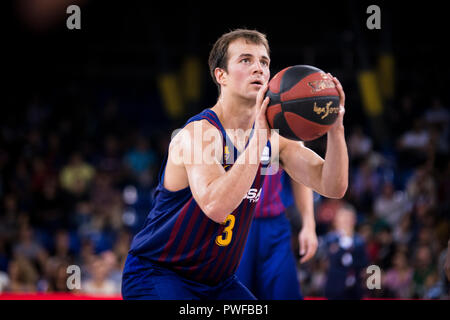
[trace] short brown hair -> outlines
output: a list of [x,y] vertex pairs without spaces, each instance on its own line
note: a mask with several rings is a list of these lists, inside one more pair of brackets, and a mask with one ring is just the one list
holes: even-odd
[[220,68],[227,71],[228,55],[228,50],[229,44],[235,40],[240,39],[244,39],[254,44],[260,45],[264,45],[269,55],[270,54],[270,50],[266,35],[260,32],[255,30],[243,29],[237,29],[224,34],[215,42],[213,47],[210,52],[208,62],[211,76],[214,82],[217,85],[220,96],[220,84],[216,80],[214,72],[216,68]]

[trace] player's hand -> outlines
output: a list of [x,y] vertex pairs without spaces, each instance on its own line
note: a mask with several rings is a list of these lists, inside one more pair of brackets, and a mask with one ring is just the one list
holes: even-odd
[[335,84],[337,90],[339,94],[340,99],[339,104],[339,114],[333,127],[329,130],[333,130],[335,128],[342,128],[343,126],[343,117],[345,113],[345,94],[342,86],[339,80],[335,77],[328,73],[328,75],[332,80]]
[[267,90],[268,88],[268,83],[265,83],[260,89],[257,95],[256,102],[256,110],[255,129],[263,130],[267,130],[267,137],[269,137],[270,130],[267,122],[266,113],[267,107],[270,101],[269,97],[264,98]]
[[298,236],[299,242],[299,253],[301,257],[300,262],[301,263],[307,262],[309,260],[314,256],[317,250],[318,246],[318,241],[314,226],[313,227],[304,226]]

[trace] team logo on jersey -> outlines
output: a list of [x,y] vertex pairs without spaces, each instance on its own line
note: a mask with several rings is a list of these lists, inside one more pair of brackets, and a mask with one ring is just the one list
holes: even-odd
[[243,199],[247,199],[251,202],[256,202],[259,200],[262,189],[262,188],[257,189],[255,188],[251,188],[244,197]]
[[224,158],[225,162],[229,162],[228,161],[230,158],[230,153],[228,145],[225,145],[224,148]]
[[268,146],[265,146],[262,153],[261,157],[261,161],[260,161],[263,165],[267,165],[270,161],[270,150]]

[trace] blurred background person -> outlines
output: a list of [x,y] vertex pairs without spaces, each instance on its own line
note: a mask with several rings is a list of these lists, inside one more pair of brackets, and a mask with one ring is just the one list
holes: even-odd
[[326,250],[329,263],[325,288],[325,297],[332,300],[337,299],[341,300],[348,299],[363,299],[364,287],[363,275],[368,265],[368,260],[365,249],[365,244],[363,238],[355,233],[356,219],[356,213],[353,207],[347,203],[338,209],[333,220],[333,230],[326,235],[323,240],[324,251]]

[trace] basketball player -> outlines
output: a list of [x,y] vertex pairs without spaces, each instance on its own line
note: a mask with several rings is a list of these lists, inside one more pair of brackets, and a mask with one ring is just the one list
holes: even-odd
[[[279,137],[270,132],[265,115],[269,99],[264,97],[270,75],[269,47],[265,35],[255,31],[239,29],[223,35],[215,43],[210,53],[209,62],[212,76],[219,89],[219,96],[216,104],[188,120],[183,128],[172,140],[169,146],[167,159],[162,166],[153,206],[141,231],[134,237],[124,269],[122,283],[123,299],[255,299],[249,290],[236,279],[235,272],[242,254],[259,192],[264,178],[260,162],[263,151],[271,149],[271,141],[279,139],[279,152],[270,157],[278,158],[284,169],[293,179],[328,197],[341,198],[347,189],[348,171],[348,160],[343,123],[345,97],[342,87],[336,78],[332,78],[339,90],[341,111],[337,120],[328,133],[327,151],[324,159],[298,143]],[[234,164],[227,163],[229,158],[234,158]],[[246,134],[250,129],[253,133],[249,138]],[[215,135],[219,140],[210,138]]]
[[266,175],[260,198],[255,208],[254,217],[241,261],[236,273],[238,278],[258,299],[269,300],[303,300],[297,276],[297,268],[293,250],[291,246],[291,229],[290,224],[285,214],[285,210],[294,203],[302,217],[302,229],[298,236],[299,246],[301,259],[300,264],[307,261],[316,253],[318,242],[315,227],[312,190],[290,179],[284,170],[279,170],[276,175]]

